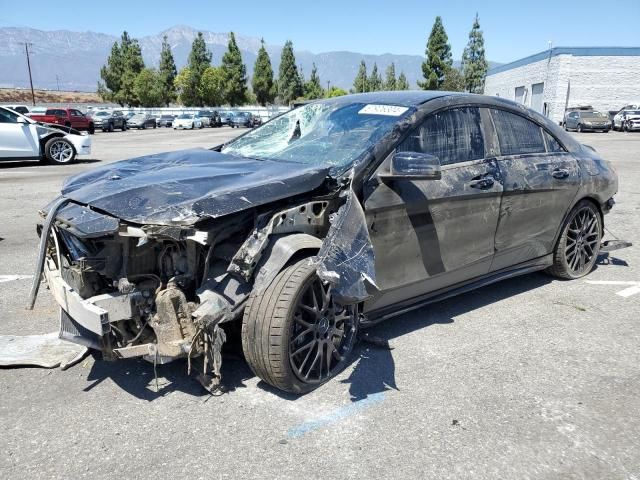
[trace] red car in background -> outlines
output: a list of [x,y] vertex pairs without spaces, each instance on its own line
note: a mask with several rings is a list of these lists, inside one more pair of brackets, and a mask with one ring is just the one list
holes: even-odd
[[77,130],[85,130],[92,134],[94,133],[95,127],[92,120],[77,109],[67,108],[50,108],[52,109],[47,109],[44,115],[33,114],[29,116],[34,120],[40,122],[62,125],[73,128]]

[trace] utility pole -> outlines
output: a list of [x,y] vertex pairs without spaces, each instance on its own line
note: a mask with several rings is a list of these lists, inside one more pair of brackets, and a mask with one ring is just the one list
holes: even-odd
[[32,76],[30,64],[29,49],[30,46],[32,46],[32,43],[27,42],[23,42],[25,49],[27,59],[28,71],[29,75],[30,83],[32,98],[32,103],[34,107],[35,105],[35,96],[33,86]]
[[60,89],[59,77],[60,76],[56,75],[57,89],[59,93]]

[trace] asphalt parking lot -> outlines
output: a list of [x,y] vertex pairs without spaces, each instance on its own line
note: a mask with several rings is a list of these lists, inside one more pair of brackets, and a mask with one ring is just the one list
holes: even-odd
[[[595,270],[584,279],[564,283],[540,273],[509,280],[409,313],[374,328],[372,333],[389,341],[391,350],[360,343],[347,370],[323,387],[303,397],[284,396],[258,381],[239,354],[226,354],[223,373],[229,393],[216,397],[207,396],[196,381],[186,377],[183,361],[159,367],[160,391],[155,392],[153,366],[143,361],[103,362],[90,358],[66,371],[31,368],[0,370],[0,478],[307,478],[640,479],[640,176],[640,134],[612,132],[607,134],[574,134],[613,162],[621,180],[615,208],[605,219],[607,229],[638,246],[601,257]],[[67,167],[20,163],[0,164],[0,334],[33,334],[57,331],[57,308],[44,288],[33,311],[24,310],[31,279],[12,280],[6,275],[31,275],[36,254],[38,210],[56,195],[64,177],[118,159],[190,147],[211,147],[243,132],[226,128],[195,131],[151,130],[95,134],[91,158]]]

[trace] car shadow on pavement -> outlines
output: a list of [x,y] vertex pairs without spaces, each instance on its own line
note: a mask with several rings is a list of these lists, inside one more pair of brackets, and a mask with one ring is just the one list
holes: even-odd
[[[356,364],[348,378],[341,382],[349,385],[349,391],[352,401],[362,400],[371,395],[390,390],[399,390],[403,387],[396,384],[392,340],[418,330],[434,325],[444,325],[453,323],[456,317],[499,301],[543,286],[551,282],[552,278],[542,273],[534,273],[494,284],[429,305],[388,320],[367,330],[369,334],[379,341],[390,343],[390,347],[379,346],[366,342],[360,342],[354,356]],[[425,362],[430,361],[425,357]]]
[[47,163],[43,161],[34,160],[28,161],[6,161],[0,162],[0,170],[7,170],[13,168],[38,167],[47,166],[52,166],[65,167],[69,165],[88,164],[102,162],[98,159],[76,159],[74,162],[67,165],[55,165]]

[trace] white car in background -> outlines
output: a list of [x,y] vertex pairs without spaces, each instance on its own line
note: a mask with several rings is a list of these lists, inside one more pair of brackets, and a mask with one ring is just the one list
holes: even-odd
[[198,116],[194,114],[180,114],[173,122],[173,129],[192,129],[197,128],[201,129],[205,127],[202,119]]
[[640,103],[633,103],[625,106],[613,117],[613,130],[630,131],[640,129]]
[[86,155],[91,153],[91,137],[76,130],[70,129],[65,127],[39,123],[8,108],[0,107],[0,160],[45,160],[54,164],[66,164],[71,163],[75,160],[77,155]]

